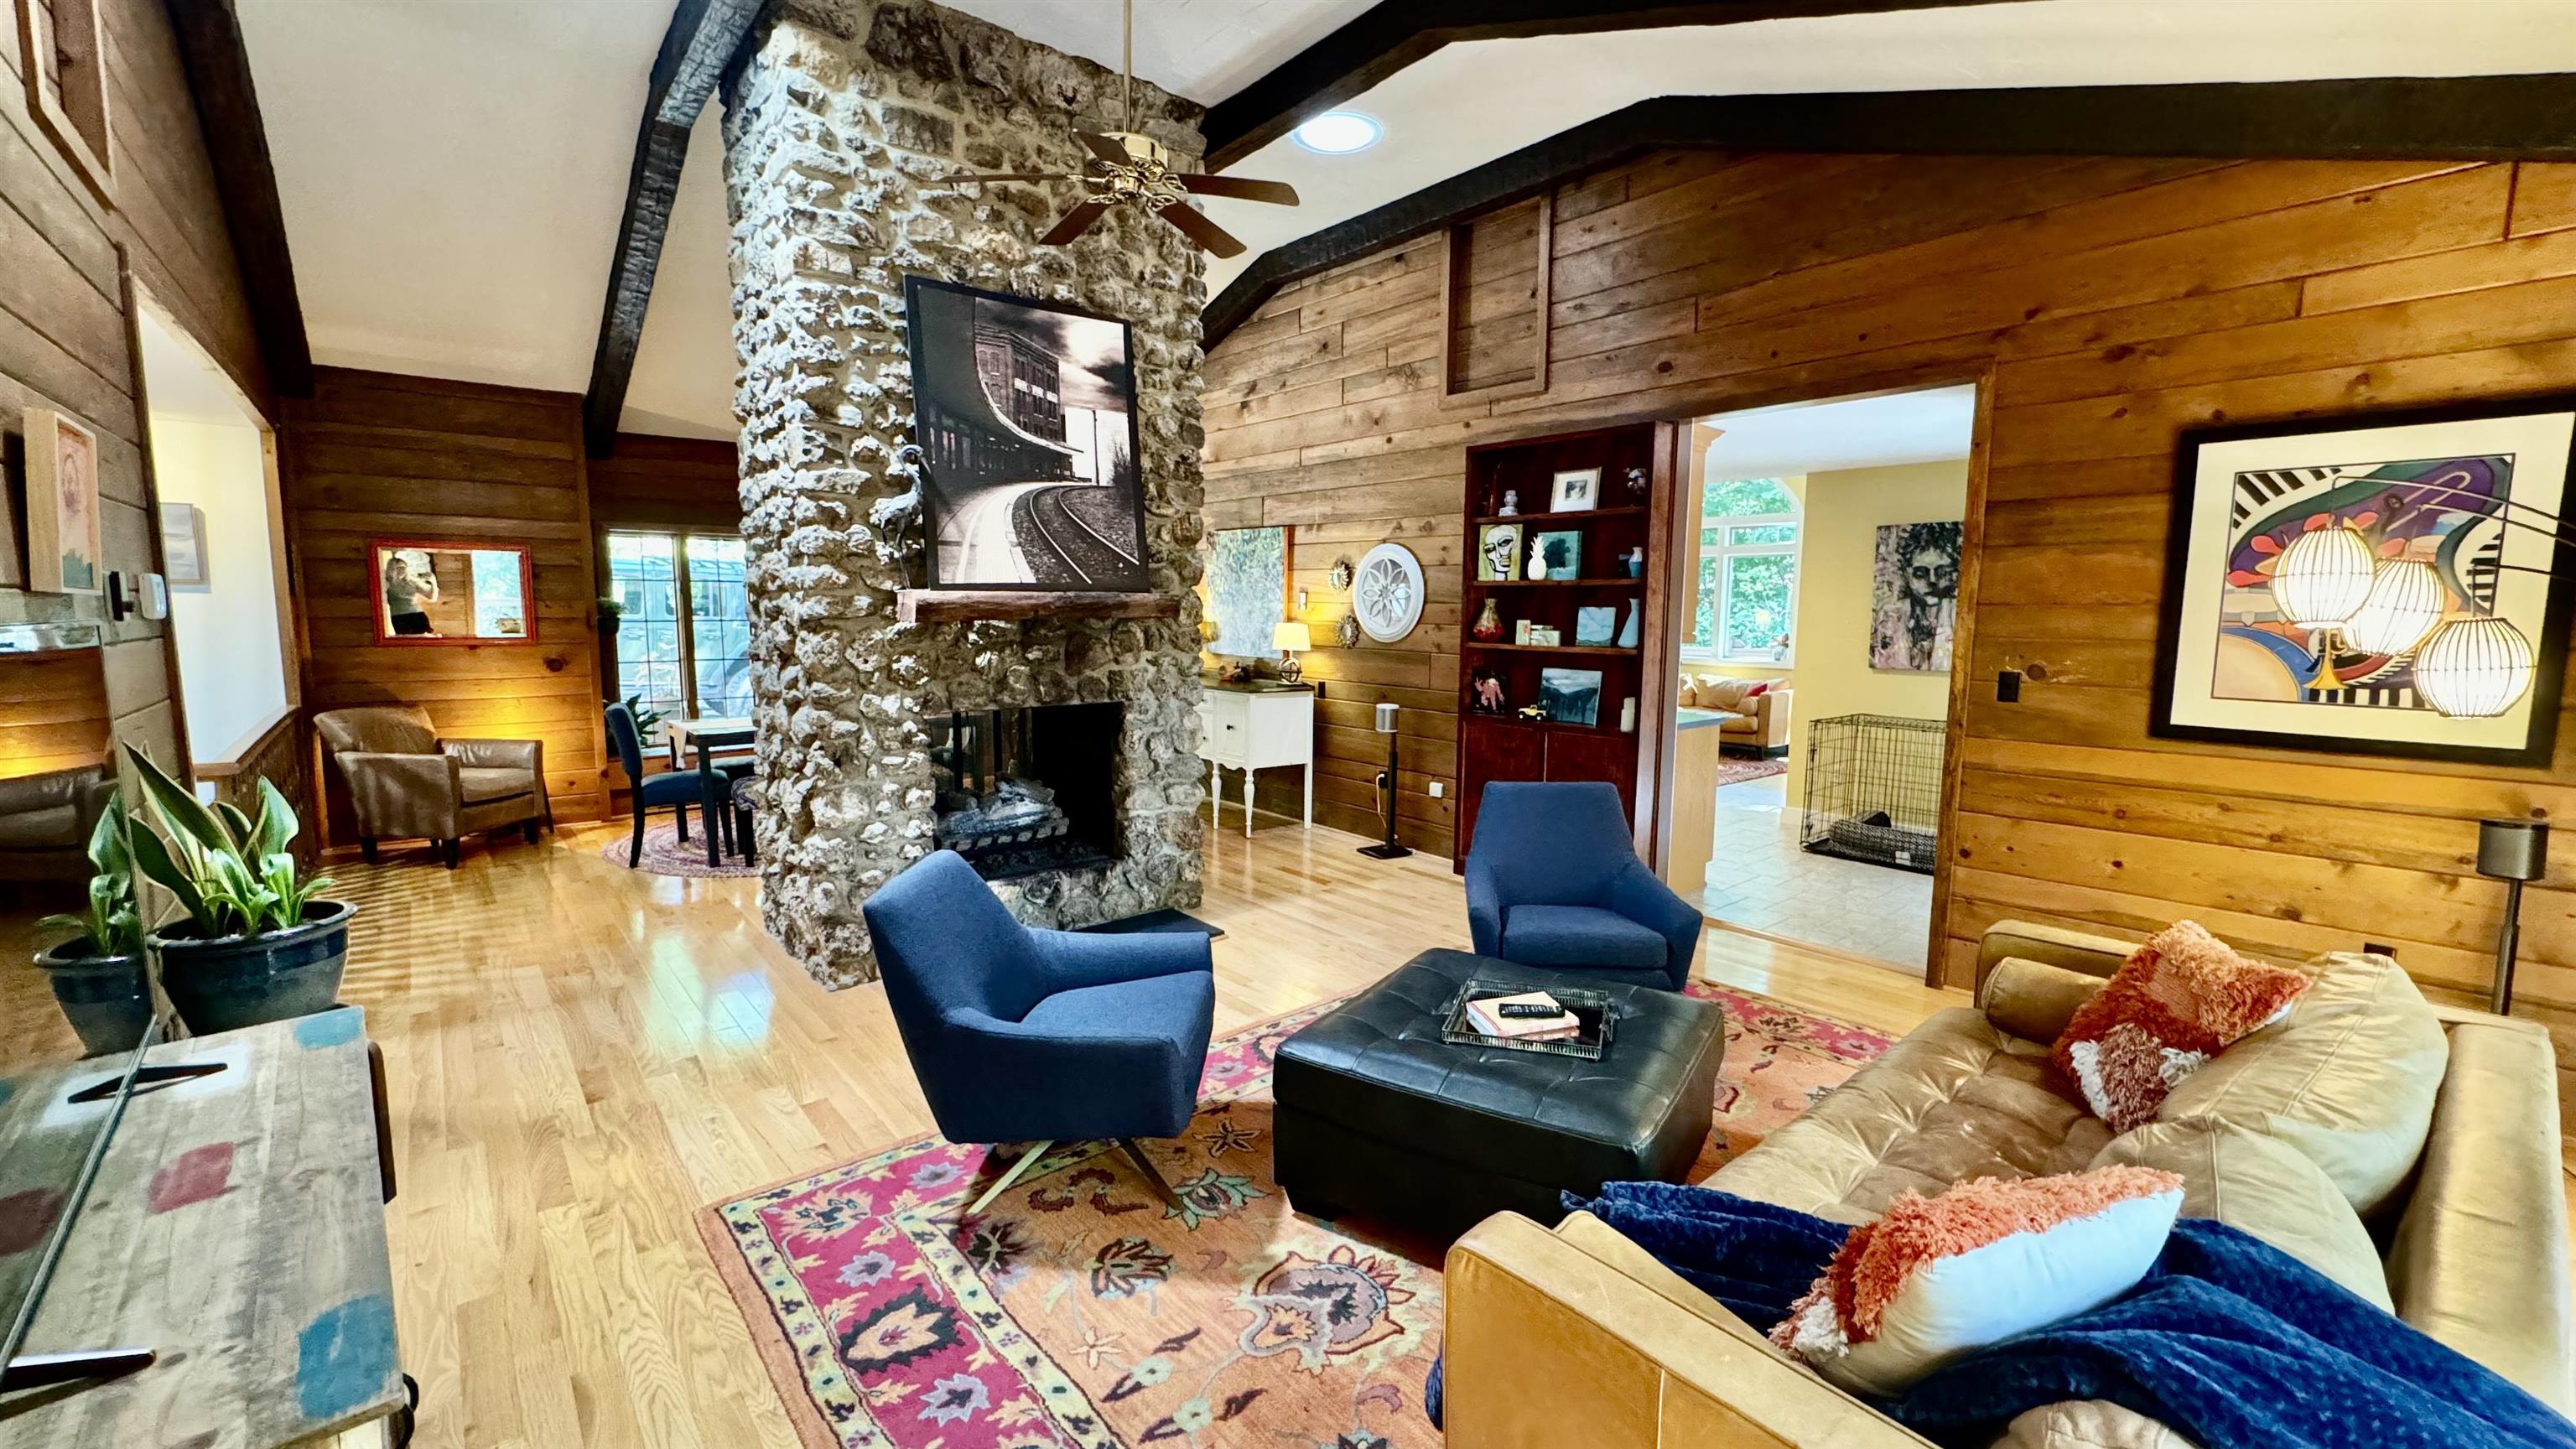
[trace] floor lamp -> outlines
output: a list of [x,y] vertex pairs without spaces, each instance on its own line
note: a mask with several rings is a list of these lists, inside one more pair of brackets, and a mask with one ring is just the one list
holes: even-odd
[[2541,879],[2546,873],[2548,826],[2524,820],[2487,820],[2480,823],[2477,869],[2481,875],[2505,881],[2507,890],[2491,991],[2491,1009],[2498,1014],[2510,1014],[2519,930],[2518,915],[2524,883]]

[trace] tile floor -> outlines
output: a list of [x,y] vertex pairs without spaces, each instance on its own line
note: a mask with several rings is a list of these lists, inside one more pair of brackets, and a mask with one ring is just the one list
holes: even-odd
[[1697,905],[1711,918],[1793,941],[1831,948],[1889,963],[1895,969],[1919,974],[1928,949],[1931,876],[1804,852],[1798,846],[1801,811],[1785,802],[1785,775],[1719,787],[1717,794],[1716,848]]

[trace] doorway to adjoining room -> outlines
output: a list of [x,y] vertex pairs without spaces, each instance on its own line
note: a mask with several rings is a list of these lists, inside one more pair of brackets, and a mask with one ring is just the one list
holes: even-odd
[[1675,521],[1698,564],[1677,599],[1683,637],[1675,701],[1674,801],[1666,880],[1715,921],[1920,972],[1926,958],[1975,389],[1964,385],[1761,408],[1700,418],[1693,424],[1686,503]]

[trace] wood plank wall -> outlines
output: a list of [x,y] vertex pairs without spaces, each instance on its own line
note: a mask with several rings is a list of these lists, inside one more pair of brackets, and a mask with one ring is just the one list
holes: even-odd
[[632,528],[734,533],[741,529],[740,468],[734,442],[628,434],[619,434],[610,457],[588,461],[588,482],[591,518],[595,529]]
[[[1210,526],[1287,523],[1321,644],[1343,605],[1320,581],[1331,557],[1389,537],[1417,543],[1433,575],[1425,628],[1396,648],[1316,651],[1307,668],[1334,689],[1321,745],[1329,775],[1366,778],[1375,743],[1348,730],[1379,694],[1408,705],[1407,833],[1416,846],[1445,850],[1446,805],[1420,793],[1431,779],[1454,780],[1455,560],[1463,444],[1473,441],[1991,374],[1990,467],[1970,525],[1984,556],[1962,624],[1969,682],[2044,663],[2013,706],[1966,688],[1961,791],[1935,974],[1963,983],[1976,934],[2006,915],[2144,931],[2186,914],[2258,948],[2297,953],[2386,941],[2420,980],[2463,997],[2484,994],[2501,895],[2472,869],[2478,817],[2562,815],[2576,806],[2576,719],[2563,719],[2553,769],[2516,771],[2209,747],[2146,735],[2175,433],[2189,426],[2576,388],[2576,166],[2440,163],[1661,154],[1584,178],[1558,191],[1546,393],[1463,408],[1438,396],[1438,239],[1404,245],[1284,289],[1214,351],[1206,368]],[[2524,1009],[2555,1021],[2576,1011],[2576,848],[2525,901]],[[1338,791],[1331,823],[1364,829]]]
[[[597,594],[577,396],[326,367],[310,400],[289,400],[280,436],[282,481],[293,546],[307,711],[392,702],[420,705],[445,736],[538,738],[545,743],[549,788],[558,820],[598,819],[604,812],[604,747],[594,619]],[[530,644],[428,648],[379,646],[374,640],[366,549],[370,538],[398,538],[520,544],[533,549],[536,637]],[[340,784],[328,781],[334,844],[354,838]]]
[[[18,504],[21,408],[37,405],[67,411],[100,433],[105,556],[109,567],[140,571],[158,568],[122,267],[199,340],[264,412],[273,404],[199,123],[169,21],[159,0],[102,0],[111,108],[111,155],[117,179],[115,208],[102,207],[31,116],[13,21],[0,42],[0,279],[0,451],[9,457],[13,509]],[[182,748],[163,625],[129,621],[110,627],[104,660],[108,708],[115,732],[176,767]],[[103,617],[93,604],[0,589],[0,623]]]
[[14,655],[0,658],[0,780],[95,764],[106,758],[110,741],[110,713],[100,651],[86,649],[56,653]]

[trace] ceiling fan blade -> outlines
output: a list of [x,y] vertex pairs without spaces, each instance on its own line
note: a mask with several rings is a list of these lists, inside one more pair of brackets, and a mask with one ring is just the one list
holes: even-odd
[[1089,230],[1108,209],[1105,203],[1085,202],[1069,210],[1049,233],[1040,239],[1038,244],[1044,246],[1060,246],[1068,244]]
[[1244,244],[1185,202],[1176,202],[1161,209],[1159,214],[1208,252],[1220,258],[1232,258],[1247,250]]
[[1099,160],[1107,165],[1120,166],[1131,165],[1134,159],[1123,145],[1109,136],[1094,132],[1077,130],[1074,135]]
[[1184,189],[1197,194],[1293,206],[1299,204],[1299,197],[1292,185],[1280,182],[1200,174],[1183,174],[1175,178]]
[[960,173],[942,179],[949,184],[968,182],[991,183],[1047,181],[1079,181],[1085,178],[1067,173],[1012,173],[968,174]]

